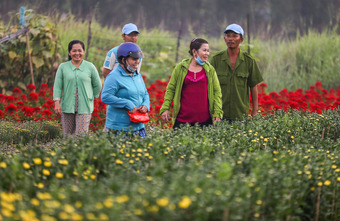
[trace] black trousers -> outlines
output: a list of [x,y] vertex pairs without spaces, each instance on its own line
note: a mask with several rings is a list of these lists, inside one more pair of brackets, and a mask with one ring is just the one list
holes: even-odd
[[193,125],[198,124],[200,127],[212,125],[213,124],[212,119],[213,118],[209,118],[207,121],[200,123],[191,123],[183,122],[176,120],[174,126],[173,124],[173,129],[177,129],[181,127],[181,125],[184,125],[189,124],[191,126],[195,126]]

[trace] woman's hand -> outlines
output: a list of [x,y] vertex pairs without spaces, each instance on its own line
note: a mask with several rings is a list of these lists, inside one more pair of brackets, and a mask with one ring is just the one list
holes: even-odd
[[137,110],[142,113],[147,113],[148,111],[147,107],[143,105],[141,106],[137,109]]
[[60,100],[58,100],[54,102],[55,106],[54,110],[55,108],[55,111],[56,115],[60,115],[61,113],[61,111]]
[[219,121],[220,121],[222,120],[218,117],[214,117],[213,120],[214,122]]
[[170,115],[168,110],[164,111],[161,115],[161,117],[164,122],[168,122],[170,119]]
[[135,113],[137,110],[137,108],[135,107],[130,111],[128,112],[131,113]]

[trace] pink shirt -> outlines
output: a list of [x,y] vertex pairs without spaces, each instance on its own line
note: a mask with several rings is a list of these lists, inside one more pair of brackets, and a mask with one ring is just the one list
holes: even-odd
[[210,118],[209,110],[208,93],[208,87],[207,89],[208,80],[206,76],[205,70],[203,69],[199,72],[195,73],[188,70],[188,72],[184,80],[181,95],[181,99],[180,103],[181,105],[179,113],[176,119],[181,122],[192,123],[202,123],[206,121]]

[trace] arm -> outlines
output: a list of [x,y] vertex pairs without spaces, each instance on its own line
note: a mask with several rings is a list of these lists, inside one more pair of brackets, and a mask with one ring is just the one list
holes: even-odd
[[53,89],[53,100],[55,104],[55,113],[58,115],[62,114],[60,113],[62,112],[60,103],[62,90],[63,84],[62,76],[63,74],[62,69],[62,65],[60,65],[57,71],[55,78]]
[[167,110],[170,110],[170,108],[172,101],[173,101],[176,89],[178,76],[179,72],[179,66],[177,66],[173,72],[169,82],[167,86],[166,91],[164,97],[164,101],[160,110],[160,113],[162,113]]
[[164,97],[164,101],[160,110],[160,113],[163,121],[167,122],[170,118],[170,107],[174,97],[176,89],[177,81],[179,70],[179,66],[177,66],[173,72],[173,73],[167,86],[165,95]]
[[259,68],[255,60],[253,59],[252,58],[251,68],[249,71],[251,74],[249,79],[249,83],[248,85],[250,88],[251,95],[253,106],[251,114],[253,116],[257,114],[258,114],[258,93],[257,84],[263,81]]
[[125,108],[131,111],[135,108],[135,105],[130,101],[126,99],[117,97],[116,94],[119,89],[119,84],[115,76],[111,75],[107,77],[104,83],[103,90],[102,89],[101,99],[103,103],[110,105],[117,108]]
[[91,80],[93,91],[94,98],[98,98],[102,88],[101,80],[99,76],[98,72],[94,65],[93,64],[93,69],[91,73]]
[[105,67],[102,68],[102,73],[105,79],[107,76],[112,70],[108,69]]
[[147,113],[150,108],[150,100],[149,95],[146,88],[144,81],[141,75],[139,73],[139,77],[141,78],[141,81],[145,90],[144,96],[143,97],[143,101],[140,108],[140,111],[144,113],[145,113],[146,111]]
[[104,78],[106,78],[109,73],[114,69],[117,61],[115,53],[115,49],[118,47],[114,47],[116,48],[111,49],[107,54],[103,65],[102,72]]
[[213,119],[218,121],[219,120],[223,117],[222,102],[222,94],[220,84],[215,70],[213,70],[213,75],[212,81],[213,79],[214,98],[214,108]]
[[253,116],[257,114],[258,114],[258,90],[256,84],[255,86],[251,88],[251,95],[253,106],[251,114]]

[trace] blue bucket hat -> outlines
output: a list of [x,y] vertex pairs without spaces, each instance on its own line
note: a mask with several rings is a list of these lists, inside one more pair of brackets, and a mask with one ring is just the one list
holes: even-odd
[[232,24],[228,26],[227,26],[224,32],[225,33],[230,30],[231,31],[232,31],[238,34],[241,34],[242,38],[244,37],[244,32],[241,26],[236,24]]
[[125,25],[124,26],[122,30],[122,33],[127,35],[133,32],[137,32],[139,35],[140,31],[139,33],[137,26],[136,25],[132,23],[129,23]]

